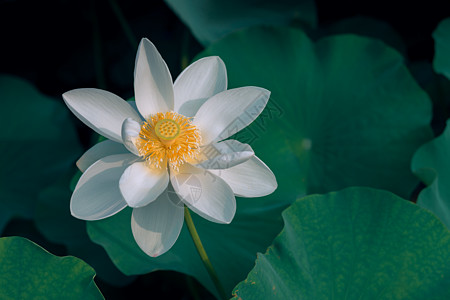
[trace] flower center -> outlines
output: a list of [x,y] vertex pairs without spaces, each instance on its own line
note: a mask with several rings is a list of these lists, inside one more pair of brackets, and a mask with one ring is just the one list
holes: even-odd
[[168,146],[172,145],[175,140],[180,134],[180,125],[175,121],[171,119],[162,119],[157,122],[155,126],[155,133],[163,144],[167,146]]
[[172,168],[176,170],[189,159],[195,159],[198,155],[201,139],[200,133],[196,126],[192,125],[191,119],[174,112],[168,112],[164,113],[159,113],[150,116],[150,118],[143,122],[139,135],[136,141],[136,146],[140,154],[150,165],[158,168],[162,168],[168,164]]

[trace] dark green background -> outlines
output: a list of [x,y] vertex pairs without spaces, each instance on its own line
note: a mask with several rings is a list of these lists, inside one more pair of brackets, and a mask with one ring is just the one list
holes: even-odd
[[[36,86],[40,92],[55,97],[56,101],[62,102],[61,94],[71,89],[82,87],[102,87],[125,98],[133,95],[133,71],[136,48],[131,47],[119,24],[107,0],[89,1],[40,1],[0,0],[0,74],[11,74],[26,79]],[[332,24],[345,18],[363,15],[384,21],[395,29],[401,41],[396,40],[401,46],[407,61],[413,65],[418,62],[425,62],[425,68],[431,63],[434,53],[433,42],[431,34],[438,22],[449,15],[445,1],[430,1],[394,7],[391,1],[344,1],[320,0],[316,2],[318,17],[318,27],[324,30]],[[185,26],[163,1],[128,1],[120,0],[118,3],[137,38],[146,37],[155,43],[167,62],[174,78],[181,70],[182,43],[187,38],[189,42],[188,54],[190,60],[203,49]],[[156,272],[138,278],[126,287],[118,288],[96,279],[97,284],[107,299],[135,298],[141,294],[174,299],[193,299],[188,287],[194,285],[202,297],[210,297],[209,293],[196,283],[182,274],[171,272]],[[28,237],[53,253],[59,255],[67,254],[65,248],[59,245],[53,244],[40,235],[31,221],[15,219],[5,229],[2,236],[19,235]],[[104,79],[99,81],[96,72],[94,34],[99,34],[101,45],[100,49]],[[71,116],[76,123],[81,143],[86,148],[91,144],[92,131]],[[358,27],[357,22],[348,26]]]

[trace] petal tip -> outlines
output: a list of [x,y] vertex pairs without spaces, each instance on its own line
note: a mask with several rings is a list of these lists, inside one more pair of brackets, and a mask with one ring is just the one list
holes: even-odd
[[268,98],[271,94],[271,91],[261,87],[255,87],[258,88],[263,94],[267,95]]
[[236,212],[236,208],[232,214],[231,214],[229,218],[223,220],[223,224],[228,224],[232,223],[233,220]]
[[77,168],[82,172],[83,172],[86,170],[82,167],[81,158],[77,160],[75,164],[76,164]]
[[268,98],[270,97],[271,93],[271,91],[265,88],[256,86],[243,86],[245,87],[237,88],[235,89],[252,89],[256,91],[259,91],[260,93]]
[[233,216],[230,220],[226,220],[225,219],[224,224],[228,224],[232,223],[232,222],[234,218],[234,214]]
[[84,217],[77,215],[77,213],[73,210],[72,203],[70,206],[70,212],[72,216],[80,220],[88,221],[89,220]]
[[144,48],[149,48],[147,47],[154,48],[156,51],[156,46],[147,38],[142,38],[140,43],[138,47],[139,49]]
[[214,59],[221,64],[225,65],[224,64],[224,61],[218,56],[210,56],[211,59]]
[[142,38],[141,39],[141,40],[139,44],[139,48],[144,46],[144,44],[152,44],[152,43],[148,38],[144,37]]
[[68,91],[62,94],[63,101],[67,104],[65,105],[69,105],[68,101],[69,102],[71,101],[70,97],[73,93],[76,90],[71,90],[69,91]]

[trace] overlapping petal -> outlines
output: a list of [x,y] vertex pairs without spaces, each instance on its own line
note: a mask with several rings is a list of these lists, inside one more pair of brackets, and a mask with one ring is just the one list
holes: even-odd
[[273,193],[277,187],[276,178],[270,169],[257,157],[254,156],[243,163],[227,169],[219,170],[208,170],[213,174],[223,179],[231,188],[236,196],[247,197],[261,197]]
[[134,80],[135,98],[136,104],[141,114],[144,118],[148,118],[150,114],[155,114],[159,112],[165,112],[173,109],[174,105],[174,98],[172,78],[169,69],[156,48],[148,39],[144,38],[140,43],[136,59],[135,66]]
[[131,118],[137,121],[141,119],[139,115],[126,101],[114,94],[103,90],[90,88],[72,90],[63,94],[63,99],[71,111],[82,121],[96,132],[116,142],[122,143],[121,134],[121,129],[123,121],[127,118]]
[[203,148],[199,156],[199,162],[194,166],[206,169],[226,169],[242,163],[251,158],[254,154],[252,148],[247,144],[243,144],[236,140],[227,140],[222,142],[216,143],[212,143],[204,147]]
[[227,138],[243,129],[255,120],[264,109],[270,96],[270,92],[263,88],[248,86],[224,91],[215,95],[206,101],[200,108],[196,114],[194,119],[193,124],[199,127],[202,133],[202,143],[206,145],[214,141],[219,141]]
[[123,144],[129,151],[137,156],[139,156],[139,152],[134,143],[139,134],[141,127],[140,128],[140,123],[130,118],[128,118],[123,122],[121,132]]
[[167,188],[169,181],[169,176],[167,170],[161,169],[150,168],[146,162],[135,162],[124,171],[120,179],[119,184],[120,191],[129,207],[141,207],[146,205],[153,201]]
[[169,195],[167,189],[153,202],[143,207],[133,209],[131,224],[133,234],[136,241],[140,248],[148,255],[154,257],[161,255],[170,249],[176,241],[180,233],[183,223],[184,208],[175,201],[172,201],[170,197],[177,196],[173,195]]
[[122,143],[118,143],[110,140],[106,140],[96,144],[86,151],[79,159],[76,163],[77,167],[79,168],[81,172],[85,172],[90,166],[100,159],[107,156],[118,154],[125,154],[129,152]]
[[213,222],[227,224],[231,222],[234,216],[236,209],[236,201],[233,192],[229,186],[220,178],[206,170],[198,168],[188,164],[184,164],[179,172],[171,170],[171,176],[170,180],[175,191],[183,202],[192,210],[204,218]]
[[112,216],[127,206],[127,204],[120,193],[119,186],[119,180],[126,168],[136,160],[135,156],[131,154],[118,154],[104,157],[97,161],[84,172],[77,184],[71,198],[70,208],[72,215],[80,219],[87,220],[98,220]]
[[179,113],[187,117],[193,117],[204,102],[209,98],[227,89],[227,77],[225,64],[223,62],[219,57],[215,56],[203,58],[193,63],[189,66],[179,75],[174,84],[174,110]]

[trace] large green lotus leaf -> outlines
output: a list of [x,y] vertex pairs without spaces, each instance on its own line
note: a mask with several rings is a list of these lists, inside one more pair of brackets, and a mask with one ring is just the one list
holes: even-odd
[[419,193],[417,204],[430,210],[438,216],[449,229],[450,227],[450,155],[450,121],[447,121],[447,126],[443,133],[438,137],[419,148],[415,154],[412,161],[411,167],[414,173],[428,186]]
[[433,33],[433,37],[435,41],[435,56],[433,62],[433,67],[436,72],[445,76],[450,80],[450,17],[440,22],[438,26]]
[[136,278],[126,276],[119,271],[111,261],[103,248],[90,240],[86,232],[86,222],[75,218],[71,216],[69,207],[70,203],[71,192],[69,188],[68,178],[62,178],[64,179],[45,189],[39,194],[36,205],[35,220],[36,226],[43,235],[49,240],[54,243],[65,245],[69,254],[82,259],[93,267],[96,271],[99,278],[112,285],[123,286],[132,282]]
[[330,25],[317,30],[320,36],[322,37],[326,35],[339,34],[354,34],[378,39],[397,50],[402,54],[406,54],[406,47],[400,34],[388,23],[384,21],[369,17],[363,16],[356,16],[340,20]]
[[432,102],[433,112],[431,125],[434,131],[435,135],[441,133],[445,127],[445,122],[446,122],[448,113],[446,108],[445,93],[444,96],[441,92],[441,83],[444,80],[448,82],[447,79],[435,73],[431,63],[427,61],[417,61],[409,64],[408,66],[412,74],[420,86],[426,91],[430,98]]
[[282,214],[286,226],[264,255],[258,254],[255,268],[250,272],[246,280],[237,285],[234,291],[235,299],[309,299],[313,300],[334,299],[450,299],[450,233],[436,217],[429,212],[389,192],[367,188],[349,188],[342,191],[321,195],[311,195],[297,201]]
[[278,178],[279,189],[291,192],[283,195],[293,198],[302,185],[307,186],[307,193],[322,193],[352,186],[367,186],[390,190],[405,198],[409,196],[418,182],[409,169],[411,158],[415,150],[433,136],[429,125],[431,118],[431,105],[429,97],[416,83],[405,66],[401,55],[380,41],[353,35],[339,35],[323,38],[314,44],[302,31],[296,29],[263,27],[241,31],[229,36],[205,50],[200,56],[218,55],[224,60],[227,67],[230,88],[249,85],[260,86],[273,91],[268,106],[261,116],[251,125],[237,135],[237,139],[250,143],[258,156],[270,166]]
[[22,237],[5,237],[0,239],[0,291],[1,299],[9,300],[20,299],[104,299],[94,282],[95,271],[91,267],[81,260],[75,257],[58,257],[53,255],[34,243]]
[[62,104],[38,92],[30,83],[15,77],[0,74],[0,99],[2,107],[0,113],[0,234],[7,222],[13,217],[19,217],[28,218],[32,217],[34,206],[38,191],[47,185],[73,165],[74,161],[81,151],[75,131],[67,110]]
[[436,74],[430,62],[426,61],[420,61],[409,64],[409,67],[412,74],[420,85],[429,95],[433,103],[433,119],[431,125],[435,134],[438,135],[444,131],[447,119],[450,117],[450,80],[443,76]]
[[[258,251],[264,251],[282,228],[281,212],[286,206],[286,201],[278,201],[270,196],[256,199],[246,198],[237,198],[237,213],[231,224],[223,225],[210,222],[192,212],[192,217],[207,253],[220,279],[230,296],[233,288],[239,281],[243,280],[253,266]],[[155,258],[150,257],[140,250],[134,240],[131,230],[131,209],[127,208],[115,216],[99,221],[87,223],[88,234],[94,242],[101,244],[106,250],[117,267],[126,274],[142,274],[157,270],[174,270],[193,276],[209,290],[214,294],[218,294],[201,261],[185,224],[176,243],[167,253]]]
[[276,25],[280,26],[299,23],[312,27],[316,25],[317,20],[315,4],[313,0],[280,0],[276,1],[258,0],[248,0],[244,1],[234,0],[224,1],[202,0],[189,1],[177,0],[166,0],[167,3],[181,19],[190,29],[199,42],[207,46],[234,31],[240,29],[257,25]]

